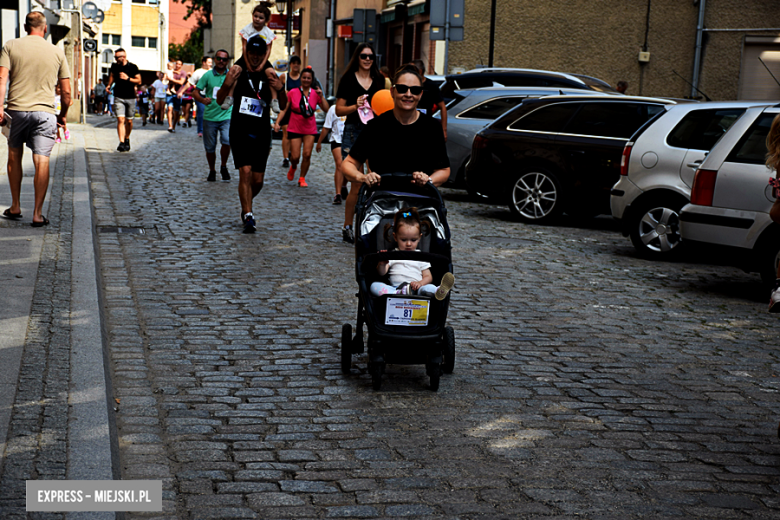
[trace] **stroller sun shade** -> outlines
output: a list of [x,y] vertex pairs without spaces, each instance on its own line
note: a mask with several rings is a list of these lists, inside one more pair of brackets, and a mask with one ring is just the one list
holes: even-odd
[[370,202],[364,218],[360,225],[360,236],[370,234],[383,218],[391,218],[404,207],[416,207],[421,219],[428,219],[438,238],[442,240],[446,238],[444,227],[441,223],[436,209],[431,206],[429,198],[414,194],[395,192],[383,192],[381,196]]

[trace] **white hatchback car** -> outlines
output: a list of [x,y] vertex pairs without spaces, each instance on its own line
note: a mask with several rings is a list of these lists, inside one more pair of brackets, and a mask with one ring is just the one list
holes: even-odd
[[639,253],[647,257],[664,257],[679,251],[681,243],[679,231],[679,214],[682,207],[690,201],[690,193],[695,171],[715,144],[744,113],[749,107],[768,106],[767,102],[731,102],[688,103],[666,106],[664,112],[638,130],[624,148],[619,181],[612,187],[610,202],[613,217],[620,221],[623,234],[629,237]]
[[740,267],[752,272],[758,271],[765,283],[773,283],[776,278],[777,266],[780,259],[780,226],[772,222],[769,212],[775,200],[772,187],[767,182],[776,174],[765,165],[767,151],[766,138],[772,122],[780,113],[780,105],[770,107],[749,108],[742,117],[733,124],[729,130],[714,147],[695,173],[691,195],[691,203],[683,207],[680,216],[682,238],[686,242],[701,242],[733,247],[745,252],[739,256]]

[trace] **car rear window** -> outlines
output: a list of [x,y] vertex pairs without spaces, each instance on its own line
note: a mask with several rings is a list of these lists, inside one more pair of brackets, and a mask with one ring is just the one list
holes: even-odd
[[709,109],[707,110],[694,110],[687,114],[674,128],[667,137],[667,144],[672,147],[688,149],[710,151],[717,141],[745,111],[745,109]]
[[593,103],[584,103],[581,109],[564,128],[563,133],[582,135],[626,139],[630,138],[638,128],[650,118],[662,110],[662,106],[639,103],[604,102],[597,102]]
[[468,119],[477,119],[494,120],[519,104],[527,97],[513,96],[515,97],[505,97],[488,100],[473,107],[457,115],[456,117]]
[[767,150],[766,145],[766,139],[773,120],[779,114],[773,113],[763,113],[759,117],[742,137],[732,151],[726,161],[731,162],[753,164],[764,164],[766,159]]
[[580,106],[580,103],[558,103],[542,107],[528,114],[512,123],[509,127],[510,130],[552,132],[560,132],[563,127]]

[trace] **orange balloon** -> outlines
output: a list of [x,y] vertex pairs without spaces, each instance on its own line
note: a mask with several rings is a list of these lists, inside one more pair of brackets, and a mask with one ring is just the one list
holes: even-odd
[[385,112],[394,108],[394,102],[390,90],[384,89],[375,93],[371,102],[372,109],[377,116]]

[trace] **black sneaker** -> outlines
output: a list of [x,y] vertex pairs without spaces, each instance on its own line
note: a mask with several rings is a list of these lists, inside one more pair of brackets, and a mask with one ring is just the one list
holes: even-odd
[[352,244],[354,243],[354,232],[351,227],[352,226],[346,226],[342,228],[342,233],[343,241]]
[[127,145],[124,143],[119,143],[118,148],[117,146],[117,151],[122,152],[128,151]]
[[286,168],[287,167],[289,167],[289,161],[286,157],[283,161],[283,162],[282,166]]
[[222,178],[223,181],[227,181],[231,180],[231,177],[229,172],[226,166],[222,166],[220,171]]
[[342,197],[340,194],[336,194],[334,197],[333,201],[333,205],[340,205],[342,202]]
[[254,218],[252,213],[248,213],[242,217],[243,223],[243,233],[248,234],[255,233],[256,227]]
[[207,179],[207,181],[211,182],[215,182],[216,180],[216,171],[213,170],[209,172]]
[[168,132],[170,133],[174,133],[174,129],[172,128],[168,128]]
[[125,145],[125,151],[130,151],[131,147],[129,138],[126,138],[124,143]]

